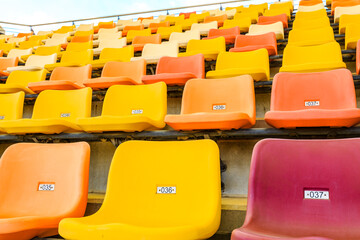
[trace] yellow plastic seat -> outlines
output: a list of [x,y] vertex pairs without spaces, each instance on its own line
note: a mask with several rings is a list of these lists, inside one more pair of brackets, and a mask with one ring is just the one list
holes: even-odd
[[325,9],[322,9],[320,10],[308,12],[297,12],[295,16],[295,20],[302,20],[306,19],[308,20],[320,18],[327,17],[327,13]]
[[147,64],[156,64],[162,56],[176,57],[178,56],[179,48],[179,44],[176,42],[164,42],[166,43],[156,44],[145,44],[144,48],[143,49],[141,57],[134,57],[130,60],[133,61],[141,59],[145,59]]
[[127,132],[160,129],[166,126],[164,120],[167,110],[167,88],[165,82],[161,82],[153,84],[132,86],[126,85],[115,85],[110,87],[107,92],[105,97],[101,116],[89,118],[81,118],[77,119],[77,123],[84,131],[89,132],[123,131]]
[[69,37],[61,37],[63,38],[58,37],[60,38],[55,38],[47,39],[45,42],[45,46],[56,46],[64,44],[67,44],[68,43],[67,38]]
[[216,62],[216,66],[214,71],[208,71],[206,77],[207,78],[226,78],[238,76],[243,75],[251,75],[255,81],[268,80],[270,79],[270,72],[268,52],[265,48],[247,52],[221,52],[218,57]]
[[286,7],[289,8],[290,11],[292,12],[294,10],[293,1],[289,0],[291,1],[275,2],[271,4],[270,3],[269,9],[274,9]]
[[300,5],[298,8],[298,12],[311,12],[323,9],[325,8],[323,3],[319,3],[319,4],[312,5],[310,6],[306,6]]
[[39,41],[45,40],[49,37],[46,35],[32,35],[34,36],[30,36],[28,40],[29,41],[36,41],[41,40]]
[[108,48],[122,48],[126,46],[127,44],[127,40],[124,36],[124,38],[116,39],[106,39],[99,41],[99,43],[98,47],[93,49],[94,55],[99,55],[103,49]]
[[213,60],[217,60],[216,59],[219,53],[224,52],[226,51],[226,47],[225,38],[223,37],[218,37],[218,38],[202,40],[190,40],[188,43],[187,47],[186,52],[177,54],[179,57],[186,56],[190,56],[195,55],[200,53],[204,55],[205,60],[209,61]]
[[186,47],[189,41],[193,39],[198,40],[200,40],[200,32],[197,30],[189,30],[191,31],[181,32],[183,33],[175,32],[171,33],[169,40],[169,42],[177,42],[179,45],[179,47]]
[[135,36],[151,36],[151,29],[145,29],[143,30],[129,30],[126,37],[127,38],[127,42],[129,43],[133,42],[132,41]]
[[262,15],[268,8],[268,3],[266,2],[259,4],[250,4],[249,6],[249,10],[254,10],[258,11],[259,15]]
[[73,31],[77,28],[73,25],[71,26],[63,26],[59,29],[55,31],[52,32],[56,33],[68,33]]
[[[20,91],[21,92],[5,94],[0,94],[0,100],[1,104],[0,109],[0,125],[3,120],[14,120],[21,119],[23,115],[23,110],[25,94],[24,92]],[[0,128],[0,132],[4,132],[5,131]]]
[[341,68],[346,68],[346,64],[343,62],[342,57],[341,48],[338,42],[331,42],[329,43],[312,46],[306,46],[302,47],[291,45],[287,45],[284,50],[283,57],[283,64],[281,68],[280,67],[280,72],[318,72],[331,70]]
[[220,9],[215,9],[211,10],[203,10],[202,13],[209,13],[209,16],[215,16],[215,15],[220,13],[221,12]]
[[214,22],[206,23],[196,23],[192,24],[191,29],[191,31],[195,30],[199,31],[201,35],[208,35],[210,29],[216,29],[218,28],[218,24],[217,21],[212,21]]
[[215,14],[215,16],[227,15],[228,18],[233,18],[237,12],[237,10],[235,9],[231,9],[229,10],[222,11],[219,13]]
[[12,93],[22,91],[26,93],[32,94],[36,94],[33,91],[28,88],[28,84],[31,82],[35,82],[44,81],[46,78],[46,70],[42,70],[38,71],[15,71],[11,72],[7,79],[5,84],[0,84],[0,93]]
[[240,32],[245,33],[247,33],[251,24],[251,19],[247,17],[242,17],[244,18],[240,18],[231,20],[225,20],[224,23],[223,27],[219,28],[222,29],[226,29],[236,27],[238,26],[240,28]]
[[322,17],[313,19],[309,18],[311,19],[303,18],[305,19],[295,19],[293,23],[293,28],[291,29],[314,29],[328,27],[330,26],[330,21],[328,17],[326,16],[327,17]]
[[169,22],[170,22],[171,25],[174,25],[176,21],[185,19],[185,16],[184,15],[176,16],[170,16],[170,15],[166,17],[164,21]]
[[[59,54],[61,50],[61,46],[59,45],[55,46],[40,46],[36,48],[34,55],[42,56],[46,56],[54,54],[57,54],[58,59],[59,58]],[[27,60],[31,55],[25,55],[21,57],[24,61],[28,61]]]
[[200,23],[198,22],[203,22],[205,18],[205,17],[210,16],[210,13],[208,12],[203,12],[205,13],[197,14],[194,13],[190,14],[189,20],[190,19],[196,19],[197,22]]
[[225,10],[229,10],[236,9],[237,13],[240,13],[244,8],[244,6],[239,6],[237,7],[226,7]]
[[252,24],[249,29],[249,33],[248,31],[247,35],[259,35],[271,32],[274,32],[277,40],[282,39],[284,39],[284,32],[283,23],[281,22],[274,22],[276,23],[262,25],[258,24]]
[[15,49],[16,45],[15,43],[0,43],[0,50],[4,50],[2,51],[7,54],[11,49]]
[[333,28],[329,26],[329,27],[318,28],[310,29],[295,29],[290,31],[289,34],[288,40],[288,44],[299,46],[310,46],[322,44],[335,41],[334,35]]
[[86,31],[82,30],[76,30],[76,33],[75,31],[74,36],[87,36],[92,35],[94,34],[94,30],[93,29],[91,30]]
[[139,20],[134,21],[133,19],[125,20],[119,19],[117,22],[117,26],[120,26],[125,25],[129,23],[137,23],[141,24],[141,21]]
[[162,39],[169,40],[171,33],[175,32],[182,33],[182,26],[180,25],[175,25],[177,26],[165,27],[159,27],[157,31],[157,34],[160,34]]
[[258,18],[258,12],[256,11],[247,11],[249,12],[245,12],[237,13],[235,14],[234,19],[235,20],[246,18],[250,18],[251,19],[251,23],[255,24],[256,22],[257,24]]
[[143,24],[145,28],[148,28],[151,23],[160,23],[160,19],[145,19],[141,21],[141,24]]
[[334,22],[337,23],[338,23],[341,16],[345,14],[360,14],[360,5],[355,5],[357,6],[341,7],[337,7],[335,8],[334,17]]
[[355,23],[347,25],[345,33],[345,49],[356,49],[357,43],[359,39],[360,41],[360,30],[359,25],[358,23]]
[[93,59],[93,50],[88,49],[90,50],[80,51],[65,51],[63,54],[59,63],[45,65],[45,69],[49,70],[47,71],[52,71],[54,68],[59,67],[81,66],[83,66],[89,64],[90,64]]
[[343,14],[339,19],[339,34],[345,34],[345,32],[347,25],[355,23],[359,25],[360,23],[360,14]]
[[132,45],[122,48],[105,48],[101,51],[99,59],[93,60],[90,64],[92,65],[93,69],[102,68],[107,62],[114,61],[128,62],[129,61],[134,57],[134,47]]
[[47,64],[52,64],[56,63],[57,59],[57,55],[55,52],[54,54],[45,56],[35,55],[30,55],[27,60],[25,64],[25,66],[10,67],[5,71],[10,72],[19,70],[24,71],[35,71],[44,69],[44,66]]
[[0,128],[2,128],[9,134],[27,134],[32,133],[55,134],[63,132],[68,132],[81,131],[81,128],[76,125],[76,119],[81,118],[90,117],[91,111],[92,92],[91,88],[82,88],[84,89],[72,90],[46,90],[41,92],[38,96],[35,102],[33,112],[31,119],[20,119],[16,120],[2,121]]
[[197,140],[193,141],[130,141],[120,144],[115,153],[110,167],[107,190],[103,204],[98,212],[88,217],[82,218],[72,218],[61,220],[59,227],[59,234],[66,239],[81,240],[117,239],[136,240],[144,239],[149,240],[185,240],[208,239],[216,232],[220,224],[221,204],[219,149],[215,142],[211,140]]
[[19,49],[27,49],[36,47],[41,45],[41,41],[39,40],[31,40],[33,41],[28,41],[20,42],[19,45]]
[[38,31],[37,36],[44,36],[51,37],[53,35],[53,31]]
[[87,41],[89,42],[71,42],[67,45],[66,50],[67,52],[72,51],[85,51],[89,49],[92,49],[93,47],[93,42],[91,41]]
[[289,8],[288,7],[285,7],[281,8],[277,8],[264,11],[266,12],[262,15],[267,16],[275,16],[283,14],[286,14],[289,20],[291,19],[291,12]]

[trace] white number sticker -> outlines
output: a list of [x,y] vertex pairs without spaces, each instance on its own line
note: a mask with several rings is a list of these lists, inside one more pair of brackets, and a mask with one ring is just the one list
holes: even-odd
[[161,187],[157,187],[157,194],[176,194],[176,187],[172,187],[165,186]]
[[320,101],[305,101],[305,107],[314,106],[320,106]]
[[4,120],[5,118],[5,116],[0,116],[0,120]]
[[134,109],[136,110],[132,110],[132,114],[143,114],[143,110],[141,109]]
[[329,191],[325,191],[309,190],[305,190],[304,193],[304,198],[307,199],[314,199],[325,200],[329,200]]
[[38,191],[54,191],[55,189],[55,184],[43,183],[41,184],[39,184]]
[[60,117],[70,117],[70,113],[61,113]]
[[225,110],[226,109],[226,105],[224,104],[222,105],[213,105],[213,110]]

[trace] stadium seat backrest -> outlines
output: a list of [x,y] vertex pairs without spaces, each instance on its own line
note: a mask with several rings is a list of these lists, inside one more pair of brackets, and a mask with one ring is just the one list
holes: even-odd
[[90,35],[76,36],[75,36],[71,39],[71,43],[75,43],[76,42],[78,43],[89,42],[93,40],[93,36],[91,33]]
[[340,34],[344,34],[347,25],[355,23],[360,24],[360,14],[342,14],[339,20],[339,32]]
[[346,69],[339,69],[330,71],[313,73],[280,73],[276,74],[274,79],[271,97],[271,111],[290,111],[310,109],[339,109],[356,108],[356,98],[354,85],[351,72]]
[[[76,31],[74,35],[76,37],[82,37],[91,36],[91,39],[87,40],[84,41],[88,41],[93,40],[92,35],[94,34],[94,30],[90,30],[88,31]],[[73,37],[72,42],[74,39]]]
[[63,26],[59,29],[53,32],[55,33],[59,33],[64,34],[62,33],[67,33],[71,32],[75,30],[75,26],[71,25],[73,26]]
[[182,26],[178,25],[177,26],[165,27],[159,27],[157,31],[157,34],[163,35],[161,34],[167,35],[172,33],[173,32],[177,32],[181,33],[182,31]]
[[66,216],[81,217],[85,212],[87,199],[90,153],[90,148],[88,143],[82,142],[76,143],[45,144],[33,143],[20,143],[14,144],[7,148],[0,159],[0,189],[7,192],[0,199],[0,212],[2,216],[6,216],[12,218],[29,216],[48,217],[53,217],[59,220]]
[[30,82],[35,82],[44,81],[46,78],[46,70],[42,70],[38,71],[15,71],[11,72],[6,81],[6,84],[13,84],[20,85],[26,87],[27,87]]
[[120,60],[125,62],[130,61],[133,56],[134,58],[134,47],[130,45],[122,48],[105,48],[101,51],[99,59],[101,60],[104,59],[116,60],[118,61]]
[[99,49],[110,48],[122,48],[126,46],[127,45],[127,41],[126,38],[123,38],[119,39],[104,39],[99,42]]
[[[253,79],[248,75],[243,75],[241,76],[224,79],[192,79],[187,82],[184,89],[181,108],[181,114],[205,113],[230,112],[240,112],[247,113],[250,118],[255,118],[255,97]],[[215,107],[219,105],[225,106],[224,109],[219,110]]]
[[[118,147],[114,155],[110,169],[106,195],[102,206],[98,213],[99,217],[106,219],[110,216],[114,216],[119,220],[123,219],[139,226],[145,226],[151,222],[151,226],[158,227],[182,225],[196,226],[200,223],[207,222],[203,230],[209,236],[215,232],[219,226],[221,205],[220,200],[220,186],[219,151],[217,145],[212,140],[199,140],[197,141],[170,141],[166,142],[146,141],[129,141],[122,144]],[[162,187],[176,187],[176,193],[170,194],[161,194],[166,190]],[[198,239],[205,239],[209,237],[203,236]],[[175,153],[169,158],[170,153]],[[169,169],[176,169],[175,172]]]
[[55,52],[54,54],[45,56],[35,55],[33,55],[29,56],[25,64],[25,66],[34,66],[43,67],[47,64],[52,64],[56,63],[57,59],[57,55]]
[[100,42],[106,40],[117,40],[122,38],[122,32],[117,32],[115,33],[105,33],[99,34],[98,39]]
[[11,49],[8,54],[7,57],[12,58],[16,57],[20,57],[24,55],[28,55],[32,54],[32,48],[28,48],[30,49]]
[[154,44],[145,44],[145,45],[142,52],[142,57],[147,57],[166,56],[170,56],[177,57],[179,49],[178,44],[179,43],[173,42],[168,42],[170,43]]
[[54,33],[51,31],[38,31],[37,35],[40,36],[44,36],[42,35],[49,36],[50,36]]
[[55,46],[39,46],[35,51],[35,55],[45,56],[46,55],[50,55],[56,53],[56,54],[60,53],[61,49],[61,46],[59,45]]
[[91,61],[93,60],[93,50],[89,49],[88,50],[82,51],[66,51],[64,52],[60,61],[62,63],[70,63],[83,64],[87,64]]
[[141,79],[143,75],[146,75],[146,62],[143,58],[138,60],[129,62],[107,62],[104,67],[101,74],[101,77],[127,77],[131,78],[135,81],[141,83]]
[[196,23],[192,24],[191,29],[192,30],[200,30],[198,31],[204,30],[217,29],[218,27],[218,23],[215,21],[207,23]]
[[134,19],[124,20],[119,19],[117,23],[118,26],[129,24],[134,23],[139,23],[140,25],[141,21],[140,20],[134,21],[132,20]]
[[142,30],[129,30],[127,34],[127,38],[133,39],[136,36],[151,36],[151,29],[146,29]]
[[301,28],[308,29],[313,29],[318,28],[329,27],[330,25],[330,21],[328,17],[320,17],[322,18],[310,19],[305,19],[295,20],[293,23],[293,30]]
[[117,27],[113,27],[115,28],[103,28],[99,29],[99,33],[98,31],[99,36],[103,34],[107,34],[116,33],[119,31]]
[[87,80],[91,78],[92,67],[89,63],[88,65],[80,67],[56,67],[52,72],[50,77],[50,81],[62,80],[66,80],[74,82],[78,82],[82,83],[85,80]]
[[307,63],[311,60],[311,62],[324,62],[322,63],[331,62],[342,62],[342,56],[340,44],[336,42],[331,42],[325,44],[310,46],[303,46],[287,45],[284,50],[283,57],[283,65],[293,65]]
[[29,41],[36,41],[41,40],[39,41],[47,39],[49,37],[46,35],[35,35],[31,36],[28,40]]
[[91,116],[91,112],[92,92],[91,88],[83,88],[76,90],[47,90],[40,92],[35,102],[33,112],[32,119],[63,119],[71,122],[75,122],[77,118],[85,118]]
[[237,25],[236,27],[223,29],[210,29],[208,36],[208,37],[212,37],[223,36],[230,35],[235,36],[240,35],[240,29]]
[[235,48],[245,47],[255,45],[274,45],[274,42],[276,46],[276,37],[275,33],[271,32],[267,33],[258,35],[238,35],[236,38],[235,44]]
[[152,34],[154,35],[146,36],[135,36],[133,39],[132,44],[145,44],[149,43],[156,44],[160,44],[161,42],[161,35],[159,34]]
[[177,21],[178,20],[185,19],[185,16],[184,15],[176,16],[170,16],[170,15],[166,17],[165,20],[166,21],[171,22],[169,23],[173,23]]
[[92,23],[90,24],[80,24],[79,27],[76,28],[76,31],[91,31],[92,29],[92,32],[94,28],[94,24]]
[[25,93],[23,91],[19,91],[21,92],[6,94],[0,94],[0,100],[1,104],[0,111],[0,123],[1,121],[2,120],[12,120],[21,119],[23,115],[23,109]]
[[104,100],[104,103],[102,112],[102,116],[143,116],[153,120],[154,121],[164,121],[165,116],[167,112],[167,91],[166,84],[162,82],[157,83],[145,85],[138,85],[134,86],[130,85],[117,85],[111,86],[108,90]]
[[151,16],[149,17],[140,17],[136,20],[140,20],[142,22],[145,20],[151,20],[155,17]]
[[9,67],[13,67],[18,66],[18,59],[17,57],[13,58],[6,57],[8,58],[0,58],[0,70],[5,70]]
[[279,14],[281,15],[273,16],[259,16],[258,20],[258,24],[269,24],[274,23],[278,21],[281,21],[283,24],[284,28],[288,28],[288,19],[286,14]]
[[18,37],[20,38],[16,37],[15,38],[11,38],[6,42],[9,43],[17,43],[17,44],[21,42],[26,41],[26,37]]
[[207,23],[215,21],[222,21],[222,22],[226,20],[228,19],[226,18],[228,18],[226,14],[222,14],[224,15],[216,16],[209,16],[205,17],[204,22],[205,23]]
[[144,25],[142,24],[138,25],[130,26],[132,25],[126,25],[123,30],[125,31],[136,30],[144,30]]
[[47,39],[45,43],[45,46],[58,46],[62,44],[67,43],[67,37],[63,37],[61,38],[55,38]]
[[98,25],[99,29],[105,28],[106,29],[113,28],[115,27],[115,23],[112,21],[108,21],[110,22],[99,22]]
[[210,50],[216,50],[220,52],[225,52],[226,50],[225,38],[223,37],[218,37],[218,38],[203,40],[190,40],[187,46],[187,52],[193,51]]
[[33,47],[41,45],[41,41],[39,40],[31,40],[33,41],[28,41],[20,42],[19,45],[19,49],[26,49],[33,48]]
[[33,35],[35,33],[31,32],[29,33],[18,33],[17,37],[19,38],[22,37],[29,37]]
[[170,27],[170,22],[166,21],[167,22],[152,23],[149,24],[149,28],[155,28],[166,27]]
[[253,229],[260,225],[263,232],[275,232],[280,236],[290,236],[296,238],[306,236],[322,236],[310,239],[344,239],[344,235],[348,239],[358,239],[358,231],[354,230],[359,223],[359,201],[354,201],[360,194],[360,181],[357,177],[360,166],[360,139],[310,140],[265,139],[257,143],[254,149],[250,168],[248,202],[246,218],[243,228]]
[[198,78],[205,78],[205,63],[204,56],[201,54],[196,54],[196,55],[184,57],[161,57],[157,65],[156,72],[156,74],[169,73],[192,73]]
[[89,49],[92,49],[93,47],[93,42],[91,41],[87,41],[89,42],[70,42],[67,46],[66,50],[67,52],[72,51],[85,51]]
[[[329,27],[318,28],[308,29],[295,29],[290,31],[289,33],[288,40],[288,44],[303,45],[316,45],[335,41],[333,28],[329,26]],[[311,43],[315,43],[316,44],[311,44]]]
[[16,46],[16,44],[14,43],[0,43],[0,49],[6,51],[10,51],[10,50],[15,48]]
[[258,12],[256,11],[248,11],[250,12],[246,12],[236,13],[234,17],[234,20],[236,20],[244,18],[250,18],[252,21],[253,22],[255,21],[256,22],[258,18]]
[[150,27],[150,24],[155,23],[160,23],[160,20],[158,19],[145,19],[141,21],[142,24],[147,25]]
[[179,42],[188,41],[192,39],[199,40],[200,40],[200,32],[197,30],[192,30],[190,31],[183,32],[181,33],[175,32],[171,33],[169,40],[170,42],[179,41]]
[[295,20],[307,20],[320,18],[327,17],[327,13],[325,9],[322,9],[320,10],[308,12],[297,12],[295,16]]

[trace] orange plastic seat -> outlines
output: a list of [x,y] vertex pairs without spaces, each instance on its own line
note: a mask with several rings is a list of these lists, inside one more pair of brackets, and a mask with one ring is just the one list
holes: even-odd
[[32,32],[29,33],[18,33],[17,38],[25,37],[28,38],[33,35],[35,34]]
[[356,54],[356,70],[357,74],[360,74],[360,39],[357,43]]
[[122,36],[125,37],[127,36],[128,31],[133,30],[144,30],[144,26],[142,23],[141,25],[129,26],[125,26],[122,32]]
[[224,29],[210,29],[209,32],[208,37],[204,39],[211,39],[223,36],[225,39],[226,44],[234,44],[235,40],[238,35],[240,35],[240,29],[237,25],[236,27]]
[[140,17],[136,20],[144,21],[142,20],[149,19],[154,19],[154,17],[152,16],[148,17]]
[[218,23],[218,27],[222,27],[224,23],[224,21],[228,19],[227,15],[225,13],[224,15],[214,16],[208,16],[204,18],[204,23],[208,23],[210,22],[217,21]]
[[192,79],[187,82],[184,89],[180,115],[166,115],[165,122],[175,130],[215,129],[226,130],[244,128],[248,128],[254,125],[256,120],[255,105],[255,100],[254,85],[252,77],[248,75],[237,76],[237,77],[222,79]]
[[355,90],[352,75],[350,71],[346,69],[338,69],[324,72],[302,73],[279,73],[275,76],[272,89],[270,111],[265,114],[265,119],[268,124],[277,128],[314,127],[350,127],[360,122],[360,109],[357,108]]
[[271,24],[280,21],[283,23],[283,27],[286,28],[288,28],[288,19],[287,14],[279,14],[281,15],[271,16],[259,16],[258,20],[258,24]]
[[161,35],[159,34],[153,34],[155,35],[147,36],[135,36],[132,42],[132,44],[134,47],[134,51],[137,52],[142,51],[145,44],[151,43],[154,44],[161,44]]
[[189,80],[195,78],[205,78],[205,63],[204,56],[201,54],[185,57],[161,57],[157,65],[156,71],[156,75],[144,75],[142,78],[143,83],[148,84],[159,82],[161,81],[166,83],[168,85],[183,85]]
[[323,2],[322,0],[301,0],[299,3],[300,6],[310,6],[320,4],[324,3]]
[[29,83],[28,87],[36,93],[38,93],[44,90],[50,90],[48,89],[57,90],[70,90],[84,88],[83,81],[91,78],[92,67],[90,63],[88,65],[80,67],[58,67],[53,70],[50,77],[50,81],[44,81]]
[[194,12],[190,12],[184,13],[182,12],[178,15],[181,16],[179,15],[184,15],[185,20],[186,19],[190,18],[191,13],[192,14],[196,14],[196,11],[192,11]]
[[82,142],[76,143],[45,144],[33,143],[20,143],[14,144],[7,148],[0,159],[0,189],[1,194],[0,205],[0,239],[25,240],[32,239],[36,236],[41,238],[58,234],[58,227],[59,223],[63,218],[74,217],[80,217],[84,215],[87,203],[88,187],[90,152],[90,148],[88,143]]
[[158,28],[163,27],[170,27],[170,22],[166,21],[167,22],[154,23],[150,23],[149,26],[150,30],[151,28],[151,33],[156,33],[158,29]]
[[277,55],[277,46],[276,35],[273,31],[268,33],[259,35],[237,35],[234,47],[229,50],[231,52],[244,52],[251,51],[263,48],[265,48],[268,50],[269,56],[273,55]]
[[142,76],[146,74],[146,61],[143,59],[129,62],[107,62],[104,67],[101,74],[101,78],[96,78],[84,80],[83,83],[86,87],[90,87],[93,89],[104,89],[108,88],[113,85],[135,85],[142,84]]
[[113,28],[117,25],[112,21],[108,21],[110,22],[99,22],[97,27],[96,25],[94,28],[94,33],[98,33],[100,29],[104,28],[106,29]]
[[7,76],[11,73],[10,72],[6,72],[6,69],[9,67],[14,67],[18,66],[18,57],[13,57],[15,58],[0,58],[0,76]]

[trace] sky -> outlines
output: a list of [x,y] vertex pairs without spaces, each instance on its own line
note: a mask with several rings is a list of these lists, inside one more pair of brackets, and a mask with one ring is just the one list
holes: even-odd
[[[146,11],[168,8],[172,8],[203,4],[216,3],[223,1],[221,0],[150,0],[80,0],[15,0],[17,1],[0,0],[0,3],[6,4],[6,10],[1,11],[0,21],[17,23],[30,24],[46,23],[60,21],[104,16]],[[24,30],[18,27],[14,28],[5,24],[1,24],[6,30],[19,31]],[[56,26],[48,26],[44,29],[43,27],[33,29],[36,30],[49,30],[56,29]],[[238,3],[225,5],[228,6],[237,6],[250,3],[242,3],[239,1]],[[218,6],[211,6],[207,8],[214,9],[220,7]],[[255,2],[265,2],[260,0],[255,0]],[[125,17],[122,19],[127,19],[130,17]],[[165,12],[157,14],[166,14]],[[107,19],[110,20],[117,20],[115,19]],[[175,12],[170,12],[170,14]]]

